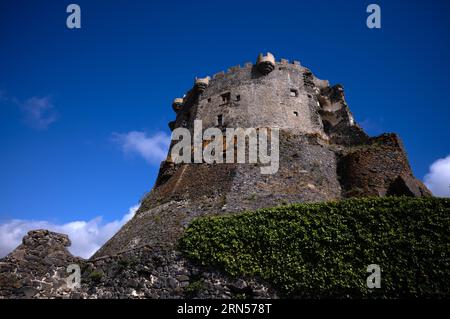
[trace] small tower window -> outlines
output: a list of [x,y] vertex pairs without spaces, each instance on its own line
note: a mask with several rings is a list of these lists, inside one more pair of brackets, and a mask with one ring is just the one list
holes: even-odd
[[298,116],[299,115],[297,111],[293,111],[293,113],[297,118]]
[[222,102],[226,103],[230,102],[231,98],[231,96],[230,92],[226,92],[228,93],[225,93],[221,95],[222,98]]
[[290,96],[293,97],[298,97],[298,90],[294,89],[290,89]]
[[236,101],[240,101],[240,95],[236,95]]
[[217,124],[218,126],[222,126],[223,124],[223,115],[221,114],[217,116]]
[[209,104],[211,102],[211,98],[208,98],[207,101]]

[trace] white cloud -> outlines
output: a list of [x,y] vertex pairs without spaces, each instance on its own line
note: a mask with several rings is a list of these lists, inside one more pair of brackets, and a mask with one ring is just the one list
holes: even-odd
[[32,97],[23,102],[18,103],[23,114],[25,123],[31,127],[37,129],[47,129],[49,125],[57,120],[58,116],[50,97]]
[[130,208],[128,212],[120,220],[116,220],[108,223],[102,223],[102,217],[97,217],[89,221],[75,221],[63,224],[56,224],[45,221],[19,220],[12,220],[0,225],[0,258],[5,256],[17,247],[21,242],[23,237],[28,231],[36,229],[47,229],[55,232],[67,234],[73,244],[68,249],[73,255],[85,258],[89,258],[128,221],[132,218],[139,207],[139,204]]
[[430,189],[435,196],[444,197],[450,197],[450,154],[445,158],[436,160],[430,167],[428,172],[424,178],[424,182],[426,186]]
[[121,147],[124,153],[129,154],[137,154],[145,159],[149,164],[159,164],[162,160],[166,158],[167,153],[171,138],[165,132],[159,132],[153,135],[149,136],[144,132],[136,131],[132,131],[127,133],[121,134],[117,133],[113,134],[114,139]]
[[8,96],[4,90],[0,90],[0,104],[9,104],[14,105],[20,109],[22,113],[24,123],[32,128],[40,130],[47,129],[50,124],[58,120],[59,115],[54,106],[52,100],[50,96],[40,97],[35,96],[27,99],[23,101],[13,96]]

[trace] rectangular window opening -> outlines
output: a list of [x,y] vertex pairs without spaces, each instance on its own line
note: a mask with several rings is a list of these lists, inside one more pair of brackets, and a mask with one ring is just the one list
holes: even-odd
[[293,111],[293,113],[297,118],[298,116],[299,115],[297,111]]
[[222,99],[222,103],[223,102],[225,103],[230,102],[231,98],[231,96],[230,92],[226,92],[228,93],[225,93],[221,95]]
[[240,101],[240,95],[236,95],[236,101]]
[[222,126],[223,124],[223,115],[221,114],[217,116],[217,124],[218,126]]
[[293,97],[298,97],[298,90],[294,89],[290,89],[290,96]]

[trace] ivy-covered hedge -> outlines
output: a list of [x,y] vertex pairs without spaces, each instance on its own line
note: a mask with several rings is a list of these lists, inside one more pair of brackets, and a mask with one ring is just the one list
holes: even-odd
[[[337,202],[292,205],[229,216],[200,218],[193,221],[180,241],[179,247],[190,259],[202,265],[217,267],[232,276],[256,276],[272,284],[285,297],[316,298],[361,298],[450,297],[450,199],[426,198],[387,197],[344,200]],[[368,289],[366,267],[371,264],[378,264],[381,269],[381,288]]]

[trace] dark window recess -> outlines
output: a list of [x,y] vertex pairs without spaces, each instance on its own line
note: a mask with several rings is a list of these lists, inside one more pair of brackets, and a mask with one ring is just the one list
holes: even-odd
[[217,124],[218,126],[222,126],[223,124],[223,118],[222,114],[221,114],[217,116]]
[[240,101],[240,95],[236,95],[236,101]]
[[211,98],[208,98],[207,101],[209,104],[211,102]]
[[297,111],[293,111],[293,113],[297,118],[298,116],[298,112]]
[[226,103],[230,102],[231,98],[231,94],[228,92],[226,93],[221,95],[222,99],[222,102]]
[[314,88],[313,76],[311,72],[305,72],[303,75],[303,79],[305,87]]
[[298,97],[298,90],[294,89],[290,89],[290,96],[293,97]]
[[312,97],[312,95],[311,94],[307,94],[307,97],[311,99]]

